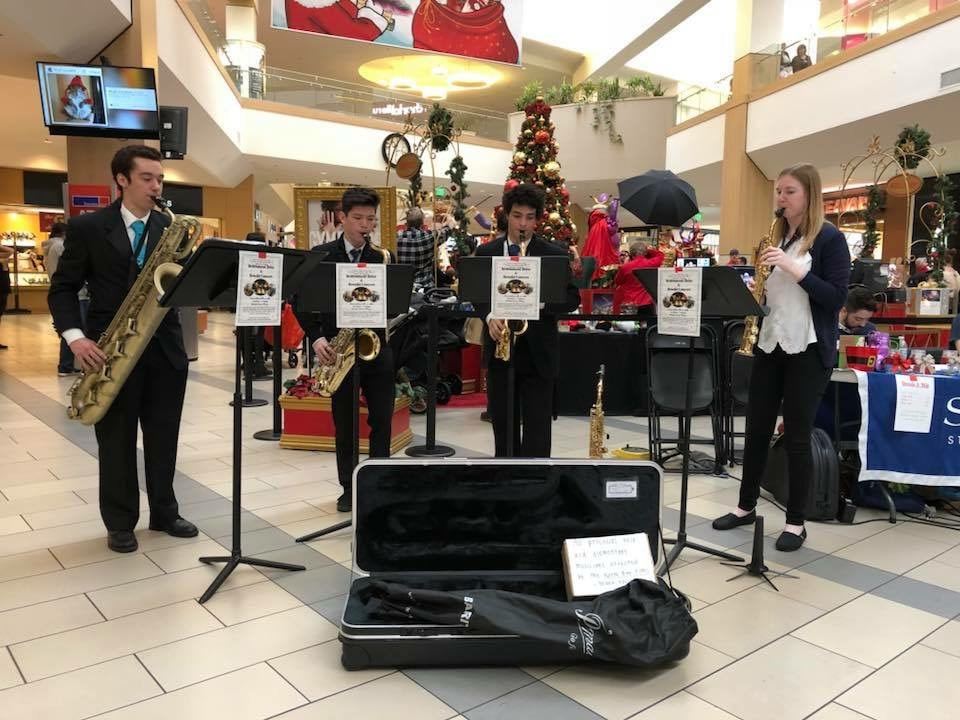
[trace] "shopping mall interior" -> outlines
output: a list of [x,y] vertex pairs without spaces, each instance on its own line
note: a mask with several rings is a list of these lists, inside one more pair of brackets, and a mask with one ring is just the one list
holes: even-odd
[[[635,246],[723,266],[739,253],[753,274],[760,240],[771,233],[779,171],[802,161],[820,171],[824,217],[841,229],[860,281],[875,292],[874,321],[901,349],[907,378],[925,372],[917,348],[944,376],[960,372],[956,294],[945,278],[960,244],[960,1],[949,0],[597,0],[587,5],[526,0],[37,0],[0,3],[0,89],[8,99],[0,142],[0,258],[10,279],[0,336],[0,718],[285,718],[746,720],[955,718],[960,697],[960,469],[950,472],[956,443],[951,377],[937,377],[926,406],[926,432],[900,432],[902,385],[893,386],[888,429],[867,403],[867,376],[894,347],[840,342],[840,369],[830,374],[827,443],[837,494],[829,517],[807,518],[805,542],[793,553],[777,549],[786,498],[765,489],[756,507],[767,524],[721,531],[710,525],[740,499],[746,399],[736,395],[730,323],[708,331],[716,349],[707,397],[691,418],[686,455],[661,454],[663,444],[681,446],[683,408],[664,407],[656,387],[685,382],[686,339],[667,380],[642,313],[632,318],[611,285]],[[108,545],[102,509],[104,459],[122,451],[67,414],[80,373],[65,367],[50,308],[49,239],[56,223],[70,221],[64,258],[79,234],[76,217],[119,201],[110,159],[130,141],[160,148],[164,193],[174,214],[197,218],[197,261],[210,240],[261,241],[270,257],[301,258],[339,232],[332,218],[346,187],[374,187],[381,197],[373,240],[393,252],[414,204],[441,235],[431,281],[457,288],[458,259],[497,234],[495,217],[509,183],[529,177],[547,190],[544,232],[569,249],[582,306],[560,320],[550,456],[490,472],[524,503],[520,480],[545,468],[639,467],[656,501],[612,525],[550,497],[544,532],[518,533],[547,559],[535,568],[501,550],[516,539],[497,535],[469,544],[481,520],[510,534],[512,507],[468,483],[444,502],[399,503],[394,517],[359,511],[364,486],[356,484],[354,513],[342,512],[331,401],[311,391],[312,355],[289,304],[265,360],[230,302],[191,302],[180,314],[189,366],[173,475],[180,514],[200,531],[188,538],[151,528],[142,432],[137,439],[140,491],[133,552],[120,554]],[[362,579],[443,572],[451,578],[572,573],[563,539],[642,532],[639,516],[653,518],[649,538],[658,573],[688,599],[695,632],[667,662],[609,661],[600,645],[632,643],[634,632],[587,620],[569,585],[551,601],[572,619],[552,655],[535,653],[521,631],[493,631],[471,640],[468,619],[356,628],[345,607]],[[495,456],[480,345],[471,343],[464,320],[474,306],[439,307],[420,295],[389,340],[398,375],[388,462],[416,467],[432,482],[453,484],[473,459]],[[695,192],[693,210],[674,223],[628,208],[624,180],[661,170]],[[894,441],[890,455],[936,458],[865,482],[869,436]],[[239,557],[299,565],[294,571],[242,562],[214,588],[223,565],[200,557]],[[722,564],[718,551],[766,563],[770,577]],[[597,223],[613,266],[591,258]],[[241,297],[236,276],[204,297]],[[855,405],[856,426],[844,437],[840,410]],[[869,483],[880,501],[853,503]],[[298,538],[340,524],[346,526],[303,543]],[[207,251],[210,286],[218,243]],[[283,283],[303,281],[283,263]],[[433,530],[410,549],[421,523]],[[488,577],[467,589],[495,587]]]

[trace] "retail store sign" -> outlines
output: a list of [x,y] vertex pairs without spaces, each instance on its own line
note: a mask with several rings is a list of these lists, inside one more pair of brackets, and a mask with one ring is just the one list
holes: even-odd
[[405,116],[409,114],[414,115],[425,113],[426,109],[421,103],[406,103],[399,102],[373,106],[372,115]]
[[40,231],[48,233],[52,230],[54,224],[58,222],[64,222],[64,213],[54,213],[41,211],[37,214],[39,215],[39,221]]
[[112,202],[110,185],[88,185],[68,184],[67,195],[69,216],[73,217],[82,214],[96,211],[107,206]]
[[825,215],[844,213],[865,211],[868,204],[868,195],[858,195],[850,197],[831,199],[827,199],[823,201],[823,207]]

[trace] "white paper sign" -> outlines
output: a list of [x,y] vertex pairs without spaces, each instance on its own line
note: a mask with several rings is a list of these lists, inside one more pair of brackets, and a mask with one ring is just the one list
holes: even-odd
[[538,320],[540,307],[540,257],[498,257],[492,258],[491,277],[491,314],[494,318],[508,320]]
[[658,292],[655,302],[657,308],[658,322],[657,330],[662,335],[687,336],[696,337],[700,336],[702,285],[702,268],[659,268],[658,273]]
[[654,564],[646,532],[621,535],[568,539],[564,541],[563,550],[568,596],[573,597],[592,597],[623,586],[636,578],[656,582]]
[[896,388],[897,394],[894,430],[900,432],[930,433],[934,399],[934,380],[933,376],[915,375],[896,375]]
[[281,254],[252,251],[239,251],[238,276],[238,289],[235,320],[235,326],[280,326],[282,293],[282,273],[283,259]]
[[385,328],[387,324],[386,303],[386,265],[378,263],[370,264],[363,263],[357,264],[338,263],[336,267],[336,288],[337,292],[336,323],[339,328]]

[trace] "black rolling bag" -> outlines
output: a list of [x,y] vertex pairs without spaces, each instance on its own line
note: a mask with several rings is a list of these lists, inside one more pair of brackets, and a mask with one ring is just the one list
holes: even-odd
[[[820,428],[814,428],[811,435],[811,447],[813,462],[813,470],[810,493],[805,514],[808,520],[836,520],[839,510],[840,497],[838,457],[832,441],[828,434]],[[761,487],[771,493],[779,503],[786,505],[788,498],[788,467],[785,444],[782,435],[776,437],[771,444],[766,467],[761,483]]]
[[594,659],[620,661],[616,653],[623,652],[631,664],[647,666],[685,657],[696,626],[681,596],[662,583],[638,581],[591,601],[566,602],[561,547],[566,538],[646,532],[655,564],[662,564],[658,534],[661,510],[662,472],[654,463],[633,461],[457,459],[375,460],[360,464],[354,475],[353,549],[355,572],[364,576],[353,580],[341,620],[342,665],[349,670],[373,667],[553,664]]

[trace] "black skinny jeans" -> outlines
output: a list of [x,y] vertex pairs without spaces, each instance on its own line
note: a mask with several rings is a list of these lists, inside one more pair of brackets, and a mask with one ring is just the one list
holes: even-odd
[[770,355],[756,347],[749,391],[742,479],[738,506],[743,510],[752,510],[756,505],[775,423],[782,404],[789,484],[786,523],[796,525],[803,525],[810,488],[810,481],[813,470],[810,438],[817,409],[830,378],[831,369],[823,367],[816,345],[811,343],[801,354],[787,354],[778,346]]

